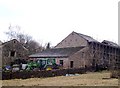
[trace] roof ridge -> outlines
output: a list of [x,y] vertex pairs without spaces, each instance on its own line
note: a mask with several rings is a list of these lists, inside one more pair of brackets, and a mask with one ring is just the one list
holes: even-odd
[[86,46],[78,46],[76,47],[70,47],[58,48],[51,48],[54,49],[65,49],[76,48],[82,48]]
[[[120,46],[118,44],[112,41],[107,40],[103,40],[102,43],[106,42],[110,43],[108,44],[113,46],[116,45],[114,46]],[[114,45],[113,45],[113,44],[114,44]]]
[[9,40],[5,42],[2,43],[2,45],[3,45],[9,42],[14,41],[14,40],[18,42],[18,40],[16,39],[13,39]]
[[90,36],[84,34],[78,33],[73,31],[73,33],[75,33],[85,39],[85,40],[89,41],[90,40],[84,37],[87,37],[93,40],[93,41],[97,41],[98,42],[97,40]]
[[93,37],[80,33],[74,32],[74,33],[82,35],[89,37],[91,37],[91,38]]
[[75,53],[84,48],[85,47],[71,47],[67,48],[58,48],[46,50],[39,53],[33,54],[28,56],[31,57],[67,57]]
[[95,39],[93,37],[80,33],[75,32],[77,33],[77,34],[89,37],[93,39]]
[[5,45],[5,44],[10,42],[13,41],[17,41],[20,45],[22,47],[26,50],[28,50],[25,46],[20,43],[17,39],[12,39],[8,41],[7,41],[1,44],[4,45]]

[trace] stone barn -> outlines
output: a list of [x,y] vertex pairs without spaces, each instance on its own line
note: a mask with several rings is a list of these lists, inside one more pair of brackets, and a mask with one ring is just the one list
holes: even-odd
[[46,59],[54,58],[58,64],[62,64],[64,68],[73,68],[88,67],[92,67],[96,68],[97,66],[101,66],[105,68],[107,68],[111,66],[113,64],[110,62],[115,62],[119,57],[120,59],[120,50],[119,46],[115,43],[108,41],[99,42],[91,37],[90,36],[79,33],[73,32],[71,33],[64,39],[54,47],[54,48],[43,51],[39,53],[28,56],[31,58],[38,59],[48,58]]
[[19,42],[15,39],[9,41],[8,42],[2,43],[1,48],[2,46],[2,51],[1,49],[2,53],[2,63],[3,67],[5,65],[10,65],[11,62],[17,59],[26,59],[27,58],[27,54],[28,50]]
[[36,54],[35,54],[28,56],[33,59],[52,59],[50,58],[54,59],[53,58],[55,59],[57,64],[59,64],[63,65],[64,68],[78,68],[87,66],[91,66],[92,65],[91,62],[89,49],[88,45],[89,43],[87,42],[98,42],[98,41],[89,36],[74,32],[73,32],[70,34],[64,39],[53,48],[51,49],[46,50]]
[[0,69],[1,71],[2,63],[2,42],[0,40]]

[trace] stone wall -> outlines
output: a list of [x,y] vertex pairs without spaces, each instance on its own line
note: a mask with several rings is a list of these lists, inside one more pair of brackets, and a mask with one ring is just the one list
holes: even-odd
[[0,44],[0,70],[2,66],[2,44]]
[[27,53],[28,53],[27,49],[22,46],[18,41],[14,39],[14,40],[9,41],[3,44],[2,51],[2,65],[10,64],[10,63],[16,59],[26,59],[27,57]]
[[92,55],[90,55],[92,59],[96,60],[95,61],[95,64],[102,65],[110,69],[112,67],[113,67],[120,57],[120,48],[112,46],[106,45],[101,43],[97,43],[93,42],[95,43],[90,43],[89,46],[89,50],[91,53],[90,54]]
[[74,47],[87,46],[87,41],[86,40],[75,33],[74,32],[69,35],[63,40],[59,43],[58,42],[58,46],[57,44],[55,48],[63,48],[70,47]]
[[68,63],[69,65],[68,60],[68,58],[56,58],[56,64],[60,64],[60,60],[63,60],[63,67],[64,69],[68,68]]
[[70,66],[70,61],[73,61],[73,68],[81,68],[86,66],[90,67],[88,66],[91,66],[90,58],[89,54],[90,56],[88,49],[90,48],[86,47],[77,52],[73,55],[69,57],[69,68]]

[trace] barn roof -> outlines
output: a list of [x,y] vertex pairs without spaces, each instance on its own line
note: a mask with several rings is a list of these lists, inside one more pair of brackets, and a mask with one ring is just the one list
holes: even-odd
[[28,51],[28,49],[23,46],[17,39],[12,39],[12,40],[2,43],[2,45],[5,45],[9,43],[14,42],[18,43],[24,50]]
[[73,54],[82,49],[83,48],[85,47],[71,47],[69,48],[58,48],[48,49],[43,51],[39,53],[33,54],[28,57],[32,58],[49,58],[62,57],[68,57]]
[[111,41],[105,40],[103,41],[102,42],[102,43],[110,46],[116,47],[120,47],[119,45]]
[[74,32],[75,33],[89,42],[99,42],[90,36],[86,35],[80,33]]

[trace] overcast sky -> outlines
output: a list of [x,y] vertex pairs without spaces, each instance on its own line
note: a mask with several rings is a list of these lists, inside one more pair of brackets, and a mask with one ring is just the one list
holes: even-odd
[[10,24],[14,26],[14,25],[18,25],[21,27],[21,31],[32,36],[34,39],[43,44],[49,42],[54,46],[67,36],[69,34],[73,31],[87,35],[88,35],[101,42],[103,40],[109,40],[118,43],[118,1],[120,0],[0,0],[0,40],[5,41],[6,41],[7,38],[4,32],[7,31]]

